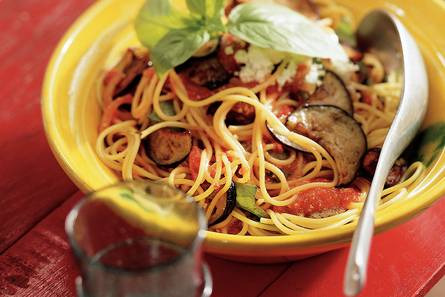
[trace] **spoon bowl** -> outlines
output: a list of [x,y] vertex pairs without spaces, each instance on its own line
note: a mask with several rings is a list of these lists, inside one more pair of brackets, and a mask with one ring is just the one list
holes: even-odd
[[360,49],[375,54],[383,64],[386,73],[395,72],[400,73],[403,78],[403,87],[397,112],[384,142],[369,193],[362,210],[356,230],[354,234],[344,277],[344,293],[348,296],[354,296],[359,293],[365,284],[368,259],[371,241],[374,230],[374,222],[376,209],[388,174],[395,161],[413,139],[422,123],[426,112],[428,100],[428,78],[424,62],[417,44],[401,22],[394,15],[382,10],[374,10],[364,17],[358,28],[357,37]]

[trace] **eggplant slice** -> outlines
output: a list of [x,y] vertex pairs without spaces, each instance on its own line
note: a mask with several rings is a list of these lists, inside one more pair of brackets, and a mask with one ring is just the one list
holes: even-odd
[[320,144],[334,159],[337,165],[339,174],[339,180],[338,185],[344,185],[350,183],[356,175],[360,167],[362,159],[367,150],[367,144],[365,135],[358,122],[357,122],[343,110],[337,107],[329,105],[315,105],[311,106],[306,106],[296,111],[289,116],[286,123],[288,129],[308,137]]
[[148,53],[144,50],[134,49],[128,49],[120,62],[118,66],[122,68],[125,75],[122,81],[120,81],[115,90],[114,97],[118,97],[133,91],[127,89],[132,89],[131,85],[136,84],[133,86],[135,90],[135,88],[139,82],[141,76],[144,70],[149,67],[149,57]]
[[353,108],[351,96],[344,83],[338,75],[331,71],[327,70],[321,85],[308,99],[307,102],[308,105],[332,105],[337,107],[343,110],[350,115],[354,114],[353,113]]
[[302,147],[301,147],[297,144],[291,141],[285,136],[282,135],[278,133],[267,123],[266,122],[266,126],[272,137],[280,143],[289,148],[294,149],[305,152],[307,151]]
[[233,183],[232,181],[231,185],[226,193],[226,205],[223,212],[220,217],[219,217],[212,222],[208,223],[208,227],[210,227],[219,223],[223,221],[231,214],[234,209],[236,205],[236,189],[234,181]]
[[156,164],[163,166],[171,166],[179,163],[185,159],[190,153],[192,146],[192,139],[191,132],[188,130],[180,128],[162,128],[149,135],[144,143],[147,154]]
[[226,71],[224,67],[219,61],[216,54],[216,53],[208,56],[191,58],[187,62],[175,68],[177,71],[184,74],[188,77],[189,81],[199,86],[205,87],[211,90],[216,89],[228,83],[231,77],[231,75]]

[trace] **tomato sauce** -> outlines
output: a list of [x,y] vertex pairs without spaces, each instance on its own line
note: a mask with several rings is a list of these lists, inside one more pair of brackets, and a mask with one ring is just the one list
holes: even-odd
[[307,74],[309,71],[309,67],[305,64],[299,64],[297,67],[297,72],[295,76],[292,81],[286,83],[283,88],[284,91],[288,91],[291,93],[296,93],[301,90],[302,90],[305,82],[304,79]]
[[366,90],[362,90],[361,92],[362,96],[361,101],[369,105],[372,105],[373,97],[372,98],[372,93],[370,91]]
[[237,220],[232,220],[229,225],[227,229],[227,232],[230,234],[237,234],[242,230],[243,224],[241,221]]
[[255,87],[258,83],[256,82],[251,82],[245,83],[241,81],[238,77],[232,77],[229,82],[225,85],[217,89],[220,91],[231,88],[238,87],[243,87],[251,89]]
[[191,100],[200,100],[205,99],[213,95],[215,93],[205,87],[201,86],[200,86],[190,81],[187,76],[183,74],[179,74],[179,76],[187,92],[188,96]]
[[350,203],[355,201],[359,201],[360,193],[356,188],[336,188],[316,187],[305,190],[297,194],[298,197],[295,203],[287,206],[274,206],[273,210],[280,213],[284,212],[296,215],[310,216],[316,213],[322,213],[328,211],[345,211]]
[[201,156],[201,151],[197,146],[193,146],[189,155],[188,162],[190,174],[193,180],[196,180],[197,177],[199,172]]
[[[240,67],[235,58],[235,54],[238,50],[246,48],[246,43],[229,34],[224,34],[220,42],[220,47],[217,54],[219,62],[223,65],[224,68],[227,72],[232,73],[239,71]],[[231,49],[231,53],[226,49],[230,47]]]
[[289,114],[293,112],[295,108],[289,105],[282,105],[276,113],[277,117],[285,117],[289,116]]

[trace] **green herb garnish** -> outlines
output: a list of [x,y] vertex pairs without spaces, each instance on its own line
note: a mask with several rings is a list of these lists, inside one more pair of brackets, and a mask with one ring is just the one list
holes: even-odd
[[[185,62],[201,47],[207,42],[220,36],[223,32],[227,32],[241,39],[259,47],[272,49],[292,54],[314,57],[341,60],[347,60],[347,57],[338,41],[338,37],[332,31],[326,30],[316,23],[297,12],[278,4],[250,3],[239,5],[229,15],[227,24],[223,23],[222,18],[224,7],[224,0],[175,0],[176,6],[172,5],[172,0],[147,0],[137,17],[135,26],[138,37],[142,44],[150,50],[150,57],[158,74],[163,74],[168,70]],[[182,5],[184,9],[177,9]]]
[[189,10],[181,11],[177,9],[172,5],[170,0],[147,0],[138,15],[136,20],[135,27],[138,37],[142,44],[148,48],[151,52],[150,57],[158,74],[164,73],[168,70],[187,61],[200,47],[210,40],[219,36],[225,30],[222,21],[222,14],[224,6],[224,0],[186,0],[186,5]]
[[256,205],[255,201],[255,197],[257,189],[256,185],[246,184],[242,184],[236,183],[236,201],[238,207],[247,211],[255,215],[260,218],[268,217],[268,215],[263,209]]

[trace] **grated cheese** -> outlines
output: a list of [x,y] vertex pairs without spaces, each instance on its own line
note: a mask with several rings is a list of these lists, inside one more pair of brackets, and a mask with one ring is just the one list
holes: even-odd
[[247,82],[251,82],[255,81],[260,82],[264,81],[267,77],[273,70],[276,64],[282,61],[285,55],[286,54],[270,49],[266,49],[258,47],[252,45],[246,50],[240,50],[235,53],[235,60],[240,64],[244,64],[239,73],[240,81]]
[[354,72],[358,71],[359,69],[358,65],[353,64],[351,61],[331,60],[331,67],[333,71],[341,77],[343,81],[350,81],[351,77],[352,76]]
[[313,63],[312,61],[309,71],[305,77],[305,82],[311,84],[315,85],[320,86],[322,82],[321,79],[324,76],[325,72],[325,71],[322,65],[318,63]]
[[295,61],[290,61],[289,63],[284,70],[277,78],[278,85],[281,87],[285,85],[286,83],[291,81],[295,76],[297,71],[297,65]]

